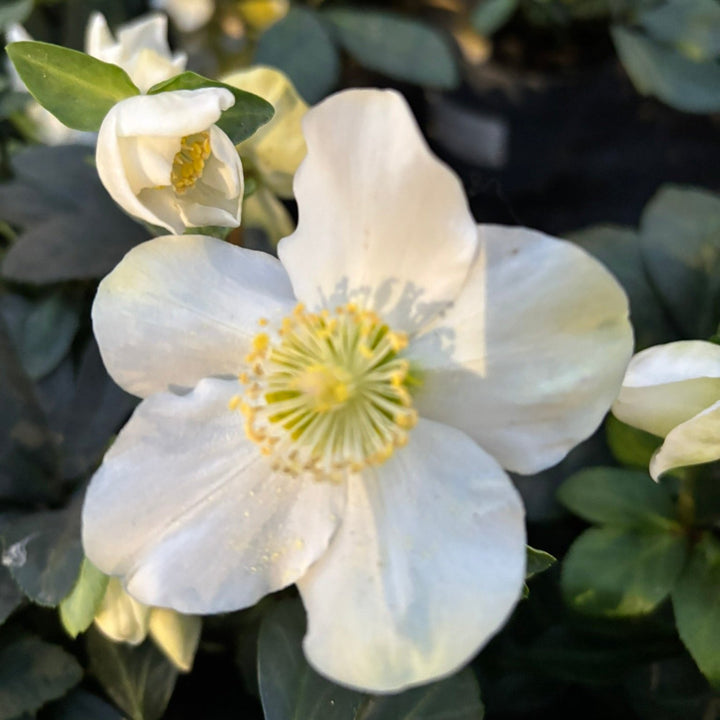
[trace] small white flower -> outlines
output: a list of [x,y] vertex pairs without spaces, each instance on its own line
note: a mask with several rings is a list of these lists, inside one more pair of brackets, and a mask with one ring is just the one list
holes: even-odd
[[88,54],[105,62],[117,65],[126,71],[133,82],[143,93],[153,86],[184,71],[187,60],[186,53],[172,54],[167,41],[167,16],[160,14],[152,14],[120,26],[117,32],[117,39],[113,37],[105,18],[100,12],[94,12],[91,16],[86,29],[85,46]]
[[160,649],[177,668],[184,672],[190,671],[200,637],[202,621],[196,616],[181,614],[169,609],[144,606],[125,592],[117,578],[111,578],[93,622],[106,636],[115,641],[136,645],[142,643],[149,634]]
[[192,91],[183,90],[131,97],[116,104],[105,117],[99,132],[96,155],[98,173],[107,191],[125,211],[147,222],[181,234],[185,228],[212,225],[226,227],[239,226],[244,185],[241,161],[230,138],[214,124],[234,102],[233,94],[223,88],[204,88]]
[[215,0],[151,0],[151,6],[155,9],[165,11],[170,17],[179,30],[183,32],[192,32],[201,28],[209,22],[215,10]]
[[222,612],[252,605],[264,595],[297,582],[309,616],[304,652],[317,670],[343,684],[378,692],[393,691],[446,675],[468,661],[503,624],[521,595],[525,565],[525,535],[521,500],[503,469],[531,473],[552,465],[596,428],[617,393],[633,345],[626,296],[607,270],[577,247],[526,229],[475,225],[457,176],[431,155],[402,96],[390,91],[357,90],[338,93],[307,113],[304,124],[308,153],[294,181],[300,219],[296,232],[279,243],[280,260],[201,236],[157,238],[135,248],[101,284],[93,310],[94,328],[108,372],[127,390],[144,398],[91,481],[82,516],[86,554],[104,571],[118,577],[139,601],[188,613]]
[[704,341],[679,341],[646,349],[633,357],[630,363],[619,395],[612,409],[614,414],[625,423],[664,438],[664,442],[654,455],[650,464],[650,473],[656,481],[663,473],[676,468],[706,463],[720,459],[720,346]]

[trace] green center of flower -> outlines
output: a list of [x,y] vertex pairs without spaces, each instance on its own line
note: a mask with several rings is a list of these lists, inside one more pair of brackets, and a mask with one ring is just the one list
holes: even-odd
[[210,137],[208,132],[202,132],[189,135],[181,138],[181,148],[174,156],[171,174],[171,183],[176,193],[183,194],[193,187],[202,176],[205,164],[211,153]]
[[340,480],[346,471],[357,472],[369,465],[381,464],[391,457],[395,449],[404,445],[417,420],[410,389],[419,382],[411,372],[410,362],[401,355],[407,344],[407,335],[393,331],[373,312],[348,304],[331,312],[309,313],[300,304],[275,331],[263,330],[254,337],[252,350],[246,358],[248,369],[239,376],[245,391],[231,400],[230,409],[238,409],[245,415],[245,430],[248,438],[259,445],[262,453],[271,456],[274,469],[294,473],[311,472],[319,477]]

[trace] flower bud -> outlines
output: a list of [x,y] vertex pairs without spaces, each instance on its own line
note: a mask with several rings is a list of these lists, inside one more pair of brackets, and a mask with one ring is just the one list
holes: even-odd
[[222,112],[233,105],[234,99],[230,91],[220,88],[202,88],[131,97],[116,104],[106,116],[99,131],[96,160],[99,176],[110,195],[128,213],[148,223],[165,228],[176,234],[182,234],[186,228],[208,226],[235,227],[239,226],[244,185],[241,160],[230,138],[215,125]]

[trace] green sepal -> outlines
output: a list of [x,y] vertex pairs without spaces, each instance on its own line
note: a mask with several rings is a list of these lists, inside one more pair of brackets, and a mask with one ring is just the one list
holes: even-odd
[[62,123],[73,129],[83,131],[97,131],[107,113],[117,102],[140,93],[125,71],[115,65],[103,62],[84,53],[48,43],[29,41],[8,44],[6,50],[20,77],[33,97]]
[[271,120],[274,114],[274,107],[262,98],[258,96],[223,83],[209,79],[190,71],[186,71],[170,79],[157,84],[148,90],[148,95],[180,90],[194,90],[213,87],[223,88],[231,92],[235,98],[235,104],[224,112],[217,124],[230,138],[234,144],[238,144],[252,135],[259,128]]
[[63,599],[59,606],[60,616],[63,626],[70,636],[74,638],[80,633],[85,631],[91,625],[104,596],[109,579],[86,558],[84,558],[78,579],[70,594]]

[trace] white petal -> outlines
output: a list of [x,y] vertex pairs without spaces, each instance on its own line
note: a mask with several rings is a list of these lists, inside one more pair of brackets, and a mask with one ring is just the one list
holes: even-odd
[[179,29],[183,32],[192,32],[198,29],[207,23],[213,15],[215,7],[214,0],[151,0],[151,5],[153,8],[165,10]]
[[116,63],[120,56],[120,49],[115,40],[110,30],[105,17],[101,12],[93,11],[89,18],[85,33],[85,49],[87,54],[108,63]]
[[100,284],[92,311],[94,330],[106,368],[116,382],[129,392],[142,397],[172,386],[191,387],[202,377],[237,374],[258,328],[259,317],[279,318],[289,313],[294,302],[288,280],[279,262],[267,254],[241,249],[216,239],[200,236],[168,236],[154,239],[135,247]]
[[479,226],[480,254],[456,304],[426,333],[412,342],[408,353],[423,370],[423,384],[416,396],[420,414],[453,425],[470,435],[508,470],[531,474],[560,461],[571,448],[594,432],[615,398],[632,351],[632,330],[628,320],[627,298],[619,285],[604,267],[576,246],[527,229]]
[[652,458],[650,465],[650,474],[656,480],[664,473],[675,468],[690,466],[720,460],[720,400],[695,416],[671,430],[667,435],[663,444]]
[[155,643],[179,670],[189,673],[199,643],[202,627],[202,622],[200,617],[192,615],[185,615],[169,609],[161,608],[152,608],[149,620],[149,632]]
[[137,135],[164,136],[172,136],[179,137],[206,130],[218,120],[223,112],[234,104],[234,97],[228,89],[212,87],[193,90],[180,90],[160,93],[155,95],[139,95],[128,98],[118,103],[110,110],[103,123],[111,116],[116,118],[115,123],[116,133],[122,137]]
[[189,614],[225,612],[252,605],[263,596],[295,582],[325,550],[338,522],[345,491],[343,486],[302,477],[273,474],[267,460],[244,435],[242,414],[228,409],[228,403],[239,387],[237,382],[211,379],[201,381],[193,391],[183,396],[163,392],[143,401],[122,431],[89,485],[83,511],[83,544],[88,558],[106,573],[121,577],[128,592],[143,604],[170,608]]
[[695,416],[720,397],[720,346],[704,341],[679,341],[646,349],[633,357],[627,370],[619,396],[613,406],[613,413],[623,422],[660,436],[665,436],[671,429]]
[[140,644],[147,636],[150,613],[150,608],[138,602],[125,591],[117,578],[110,578],[100,607],[95,616],[94,621],[98,628],[107,636],[117,642],[125,642],[135,645]]
[[312,308],[342,304],[350,299],[380,313],[395,330],[412,330],[424,323],[456,297],[470,267],[476,248],[476,230],[461,184],[456,175],[430,152],[403,97],[394,91],[348,90],[328,98],[306,114],[303,123],[308,152],[295,177],[294,189],[299,209],[299,225],[294,234],[280,242],[279,255],[290,276],[297,297]]
[[318,671],[339,683],[375,692],[391,692],[447,675],[465,663],[499,630],[518,600],[523,584],[525,564],[525,535],[522,504],[515,489],[498,464],[464,434],[450,427],[422,419],[410,435],[410,442],[374,474],[351,479],[345,516],[329,550],[298,583],[308,614],[308,633],[303,644],[307,658]]
[[271,103],[276,111],[271,120],[238,146],[238,150],[242,156],[251,158],[253,165],[260,175],[264,184],[281,197],[292,198],[292,183],[294,174],[307,151],[301,123],[308,108],[287,76],[277,69],[263,66],[256,66],[229,74],[221,79],[224,83],[259,96]]

